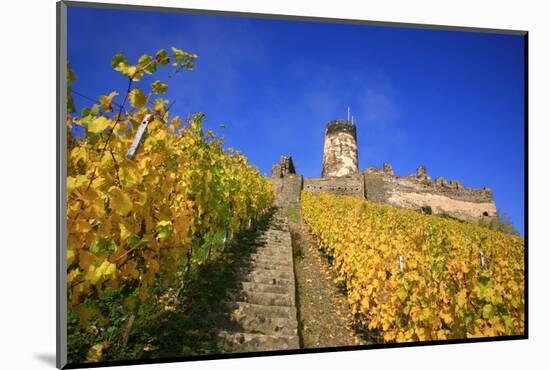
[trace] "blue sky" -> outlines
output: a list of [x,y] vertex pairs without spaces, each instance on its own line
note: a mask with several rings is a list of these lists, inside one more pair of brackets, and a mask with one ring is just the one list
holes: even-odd
[[[353,25],[121,10],[68,7],[68,59],[78,78],[73,89],[93,98],[114,91],[125,92],[126,78],[111,69],[110,59],[115,53],[123,52],[132,63],[145,53],[153,54],[160,49],[174,46],[199,55],[195,70],[179,74],[170,80],[167,98],[175,101],[172,112],[183,117],[199,111],[206,113],[205,126],[224,136],[226,144],[243,152],[263,173],[270,174],[271,166],[283,153],[292,156],[299,172],[307,177],[319,177],[321,173],[324,127],[332,119],[346,117],[350,105],[357,126],[360,170],[390,162],[398,176],[413,173],[420,164],[424,164],[433,178],[440,176],[461,180],[466,187],[492,187],[498,210],[507,214],[520,233],[524,234],[524,43],[522,36]],[[91,103],[75,95],[77,111]],[[165,70],[156,79],[165,75]]]

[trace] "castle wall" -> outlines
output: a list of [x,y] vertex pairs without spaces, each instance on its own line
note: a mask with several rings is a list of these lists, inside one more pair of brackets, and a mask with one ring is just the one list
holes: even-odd
[[341,120],[331,121],[327,126],[325,132],[324,153],[322,169],[322,177],[338,177],[347,176],[358,173],[358,159],[356,137],[356,129],[354,125],[347,121]]
[[274,186],[274,196],[275,194],[274,205],[277,207],[298,207],[299,205],[301,191],[303,187],[303,179],[302,175],[296,174],[287,174],[283,177],[272,177],[271,180]]
[[302,189],[315,193],[325,192],[336,195],[346,195],[364,198],[377,203],[391,205],[397,207],[425,211],[428,206],[433,214],[445,214],[460,219],[471,221],[482,219],[489,221],[498,216],[491,190],[487,188],[479,189],[465,188],[459,180],[448,181],[440,176],[434,182],[424,166],[419,166],[415,174],[407,176],[395,176],[391,164],[385,162],[382,169],[371,167],[362,173],[358,172],[356,133],[356,126],[351,122],[344,120],[333,120],[326,126],[322,174],[322,178],[304,178],[297,173],[291,156],[281,156],[279,163],[273,164],[271,179],[275,189],[275,207],[299,207],[300,198]]
[[304,178],[304,189],[314,193],[325,192],[337,195],[349,195],[361,197],[365,197],[364,183],[363,176],[359,174],[343,177]]
[[371,168],[363,173],[365,184],[366,198],[377,203],[388,204],[402,208],[419,209],[429,206],[434,214],[444,213],[460,219],[471,220],[496,217],[496,209],[490,189],[474,189],[464,188],[459,182],[455,181],[450,184],[442,180],[435,184],[425,177],[414,175],[399,177],[381,170]]

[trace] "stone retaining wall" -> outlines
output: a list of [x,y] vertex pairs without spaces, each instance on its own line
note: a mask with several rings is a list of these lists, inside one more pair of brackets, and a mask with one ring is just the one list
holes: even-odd
[[274,186],[275,192],[275,198],[274,205],[277,207],[295,207],[299,206],[300,198],[301,191],[303,187],[303,179],[302,175],[296,174],[286,174],[286,177],[272,178],[271,180]]
[[313,193],[326,192],[338,195],[349,195],[353,196],[364,197],[365,195],[364,183],[362,175],[357,174],[352,176],[340,177],[314,178],[304,178],[304,189]]
[[294,165],[290,157],[282,156],[280,163],[273,166],[274,170],[271,179],[275,188],[275,207],[299,207],[301,189],[316,193],[325,192],[337,195],[348,195],[364,198],[380,204],[389,204],[396,207],[413,209],[417,210],[430,208],[433,214],[446,214],[464,220],[475,221],[482,219],[488,221],[498,216],[491,189],[487,188],[479,189],[465,188],[459,180],[448,181],[440,176],[434,182],[424,166],[420,166],[415,174],[407,176],[395,176],[391,164],[385,163],[382,169],[371,167],[362,173],[337,177],[303,178],[301,174],[294,173]]

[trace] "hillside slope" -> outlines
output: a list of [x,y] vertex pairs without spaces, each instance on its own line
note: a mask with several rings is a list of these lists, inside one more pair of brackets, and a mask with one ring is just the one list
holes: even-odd
[[324,194],[314,195],[306,191],[302,195],[302,212],[304,219],[321,250],[329,256],[340,281],[345,284],[351,309],[370,330],[379,332],[386,342],[397,342],[519,335],[524,334],[524,242],[522,238],[497,232],[471,224],[369,202],[358,198]]

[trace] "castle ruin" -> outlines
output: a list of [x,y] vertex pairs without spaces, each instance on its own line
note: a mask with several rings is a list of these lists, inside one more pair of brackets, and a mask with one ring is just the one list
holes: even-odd
[[388,204],[396,207],[420,210],[430,209],[433,214],[445,214],[460,219],[471,221],[483,219],[490,220],[498,215],[490,188],[477,189],[464,187],[460,181],[456,180],[447,181],[444,177],[438,177],[434,182],[424,166],[419,166],[416,173],[406,176],[396,176],[390,164],[384,163],[382,168],[369,167],[362,172],[359,171],[356,126],[352,121],[340,119],[329,122],[326,126],[321,178],[305,178],[296,172],[291,156],[281,156],[280,161],[272,167],[272,181],[275,187],[276,205],[282,207],[291,207],[299,205],[301,190],[305,189],[314,193],[325,192],[338,195],[347,195],[365,198],[378,204]]

